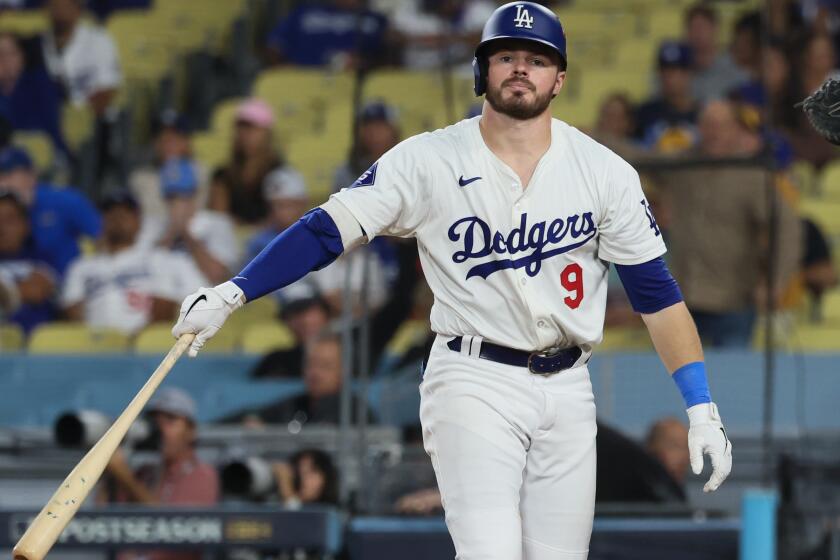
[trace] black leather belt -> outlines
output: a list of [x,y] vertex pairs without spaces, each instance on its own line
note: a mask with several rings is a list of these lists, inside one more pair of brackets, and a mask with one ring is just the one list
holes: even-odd
[[[485,359],[517,367],[526,367],[533,373],[544,375],[556,373],[571,368],[583,354],[583,350],[577,346],[552,352],[530,353],[526,351],[501,346],[490,342],[482,341],[479,351],[479,357]],[[458,336],[446,343],[449,349],[461,353],[462,337]]]

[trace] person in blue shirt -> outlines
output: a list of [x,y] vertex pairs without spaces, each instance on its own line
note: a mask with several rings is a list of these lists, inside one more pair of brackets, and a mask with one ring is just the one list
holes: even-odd
[[25,57],[18,38],[10,32],[0,32],[0,114],[17,130],[32,130],[41,131],[49,135],[55,149],[65,154],[69,153],[61,132],[60,122],[61,92],[57,86],[51,79],[43,67],[27,68],[25,64]]
[[300,66],[332,66],[342,69],[358,68],[361,63],[367,64],[381,56],[387,21],[384,15],[365,8],[363,0],[333,0],[329,2],[304,2],[295,9],[269,33],[267,45],[271,62],[277,64],[290,64]]
[[690,48],[687,44],[668,40],[663,42],[658,51],[658,67],[659,89],[658,94],[638,108],[636,116],[637,138],[646,148],[662,153],[673,153],[691,148],[696,144],[698,135],[696,126],[699,112],[699,104],[692,94],[691,87],[693,76],[693,56]]
[[30,235],[30,227],[26,205],[10,191],[0,190],[0,279],[5,295],[3,309],[5,319],[21,327],[26,334],[41,323],[54,319],[56,315],[56,309],[53,301],[56,291],[56,279],[54,273],[35,248]]
[[96,209],[82,194],[71,188],[57,189],[49,185],[39,182],[31,159],[26,151],[21,148],[13,146],[0,151],[0,186],[14,192],[29,210],[34,246],[61,277],[69,264],[80,254],[79,241],[81,237],[98,238],[101,228],[101,219]]

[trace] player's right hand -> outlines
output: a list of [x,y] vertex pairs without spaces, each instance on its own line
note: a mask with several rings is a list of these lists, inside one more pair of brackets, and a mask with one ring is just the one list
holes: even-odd
[[196,336],[188,351],[189,357],[195,357],[204,344],[217,333],[229,316],[246,302],[243,292],[234,282],[229,281],[213,288],[202,288],[185,298],[180,309],[179,318],[172,330],[173,337],[178,338],[184,334],[194,333]]

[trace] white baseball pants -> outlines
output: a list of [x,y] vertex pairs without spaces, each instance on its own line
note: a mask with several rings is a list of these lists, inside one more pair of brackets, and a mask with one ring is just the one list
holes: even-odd
[[588,371],[585,365],[545,377],[531,373],[525,368],[513,367],[450,350],[444,345],[448,338],[437,336],[421,384],[421,418],[425,448],[432,461],[442,499],[447,526],[454,542],[457,560],[586,560],[594,513],[596,463],[595,440],[595,405]]

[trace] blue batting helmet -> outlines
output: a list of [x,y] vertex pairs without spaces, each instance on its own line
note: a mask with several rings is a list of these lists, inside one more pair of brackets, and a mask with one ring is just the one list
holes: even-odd
[[476,49],[473,64],[475,79],[475,96],[481,96],[486,92],[488,64],[484,49],[490,42],[501,39],[516,39],[534,41],[550,47],[560,55],[564,70],[567,63],[565,33],[557,16],[549,9],[533,2],[511,2],[497,8],[488,20],[484,27],[481,41]]

